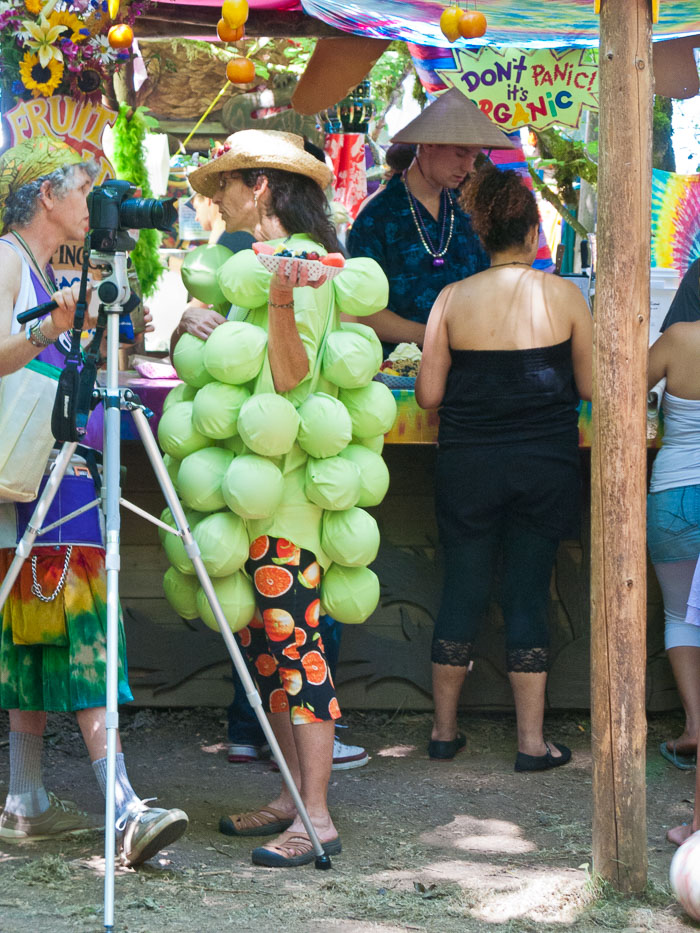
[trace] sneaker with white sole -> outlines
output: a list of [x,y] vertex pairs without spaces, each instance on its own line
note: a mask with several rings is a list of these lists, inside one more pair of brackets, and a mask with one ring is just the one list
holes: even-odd
[[265,744],[258,746],[250,744],[236,743],[231,743],[228,748],[227,758],[230,763],[248,763],[264,759],[269,757],[270,751],[269,745]]
[[368,763],[369,757],[365,749],[359,746],[348,745],[341,742],[335,736],[333,750],[333,759],[332,770],[344,770],[362,767]]
[[188,823],[188,815],[178,808],[168,809],[156,808],[147,806],[145,801],[140,801],[138,807],[130,809],[116,823],[118,852],[123,862],[129,866],[137,865],[151,858],[166,846],[177,840],[186,830]]
[[69,834],[76,834],[103,829],[103,824],[99,819],[90,815],[49,793],[49,808],[37,816],[30,817],[3,810],[0,814],[0,839],[10,842],[16,842],[28,840],[43,840]]

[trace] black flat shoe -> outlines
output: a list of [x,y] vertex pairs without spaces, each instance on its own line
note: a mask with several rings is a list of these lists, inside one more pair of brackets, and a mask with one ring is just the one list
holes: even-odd
[[[545,743],[548,752],[542,756],[531,756],[518,751],[514,768],[515,772],[541,771],[546,770],[564,765],[570,761],[571,757],[571,751],[568,747],[554,743]],[[552,745],[560,752],[560,756],[556,757],[551,754],[551,749]]]
[[458,731],[456,738],[450,741],[445,741],[431,740],[428,745],[428,754],[430,759],[437,760],[452,760],[458,752],[466,746],[466,736]]

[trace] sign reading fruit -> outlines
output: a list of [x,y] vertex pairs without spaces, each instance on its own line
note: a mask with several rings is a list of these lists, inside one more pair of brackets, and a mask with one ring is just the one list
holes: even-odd
[[456,87],[477,104],[484,113],[506,133],[528,125],[541,129],[556,124],[572,127],[579,126],[582,109],[598,110],[598,67],[593,50],[564,50],[544,49],[524,50],[509,48],[486,47],[472,51],[453,49],[454,68],[438,69],[436,73],[448,87]]

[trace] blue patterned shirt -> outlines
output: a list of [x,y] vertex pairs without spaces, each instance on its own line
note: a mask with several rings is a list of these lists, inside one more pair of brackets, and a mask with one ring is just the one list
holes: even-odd
[[[389,309],[403,318],[425,324],[437,296],[445,286],[489,268],[489,259],[472,228],[469,216],[458,206],[456,191],[448,192],[455,209],[454,227],[444,265],[435,267],[420,238],[410,208],[407,194],[400,176],[396,175],[390,180],[385,189],[370,201],[357,217],[347,238],[348,251],[352,257],[365,256],[375,259],[384,271],[389,281]],[[442,203],[437,222],[419,202],[414,203],[436,253],[441,243],[444,208]],[[444,238],[449,233],[449,214],[445,226]]]

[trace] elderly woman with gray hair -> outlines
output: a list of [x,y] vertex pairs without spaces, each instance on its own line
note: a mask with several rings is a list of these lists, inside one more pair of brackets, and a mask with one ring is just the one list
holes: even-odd
[[[23,566],[0,615],[0,707],[9,710],[10,781],[0,820],[0,840],[8,842],[48,838],[95,828],[95,820],[63,803],[43,787],[41,760],[47,711],[74,711],[103,793],[106,786],[106,638],[106,578],[101,523],[94,507],[43,536]],[[44,136],[22,142],[0,156],[0,257],[0,379],[38,360],[44,372],[58,373],[63,368],[78,297],[78,283],[58,289],[49,260],[63,242],[82,239],[88,231],[89,213],[86,199],[97,173],[96,165],[59,140]],[[132,790],[118,743],[116,778],[117,837],[122,860],[132,866],[149,858],[184,833],[188,820],[184,811],[148,807]],[[65,474],[45,524],[54,522],[53,510],[66,514],[96,499],[95,482],[83,458],[75,458]],[[36,503],[0,502],[0,579],[6,574]],[[16,319],[23,310],[52,299],[57,307],[42,319],[23,328]],[[119,629],[119,701],[132,700],[127,680],[124,633]]]

